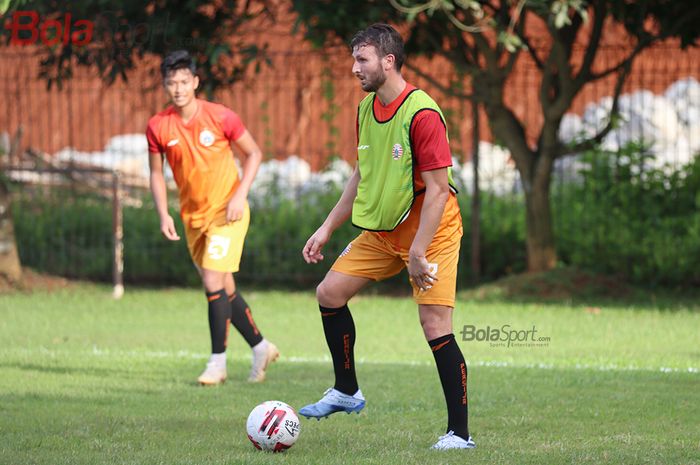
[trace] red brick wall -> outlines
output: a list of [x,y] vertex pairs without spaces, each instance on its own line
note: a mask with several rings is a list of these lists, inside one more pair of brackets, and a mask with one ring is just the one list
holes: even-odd
[[[273,66],[217,94],[214,98],[238,112],[268,156],[281,157],[296,153],[318,169],[331,154],[354,160],[356,106],[363,94],[350,72],[352,61],[347,49],[342,48],[330,56],[321,54],[289,33],[288,24],[283,24],[271,33]],[[103,86],[93,70],[78,69],[75,78],[64,86],[63,90],[47,90],[45,82],[37,78],[39,61],[30,48],[4,48],[0,52],[0,131],[15,132],[20,125],[25,133],[21,144],[51,153],[69,145],[83,151],[101,150],[111,136],[143,132],[149,116],[161,109],[165,104],[159,76],[154,69],[155,59],[142,63],[136,71],[130,74],[128,83],[118,82],[110,87]],[[700,79],[700,54],[698,50],[680,51],[675,43],[669,42],[646,51],[637,60],[624,90],[648,89],[657,93],[663,92],[673,81],[690,76]],[[527,133],[533,140],[543,122],[539,107],[539,79],[531,59],[523,52],[508,83],[506,100],[525,123]],[[430,92],[448,114],[453,152],[466,160],[471,149],[471,110],[467,103],[446,97],[407,70],[405,74],[408,80]],[[608,27],[597,63],[597,67],[606,67],[620,59],[629,45],[624,35],[613,27]],[[570,111],[580,114],[587,103],[612,93],[614,76],[584,87]],[[440,79],[447,79],[450,67],[446,62],[417,59],[416,63]],[[487,122],[482,114],[482,139],[490,140]]]

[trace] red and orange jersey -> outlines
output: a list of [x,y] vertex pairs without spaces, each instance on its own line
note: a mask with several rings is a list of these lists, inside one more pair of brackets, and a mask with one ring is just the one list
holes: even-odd
[[[410,127],[415,167],[414,174],[414,189],[418,192],[425,190],[425,184],[422,178],[421,172],[452,166],[451,153],[446,135],[444,123],[436,111],[419,111],[415,117]],[[412,243],[420,223],[420,216],[425,196],[417,196],[409,214],[404,221],[392,231],[378,233],[398,248],[403,249],[409,249]],[[440,223],[433,239],[431,246],[453,241],[461,236],[463,232],[461,213],[456,197],[452,192],[448,200]],[[381,122],[391,119],[410,92],[416,88],[408,83],[401,94],[392,102],[384,106],[377,97],[374,102],[374,113]]]
[[151,118],[148,123],[147,134],[149,152],[165,154],[180,192],[181,215],[185,224],[193,228],[205,228],[218,216],[224,213],[228,202],[239,184],[239,175],[230,143],[241,137],[246,129],[238,115],[223,105],[197,99],[198,107],[194,116],[186,124],[172,105]]

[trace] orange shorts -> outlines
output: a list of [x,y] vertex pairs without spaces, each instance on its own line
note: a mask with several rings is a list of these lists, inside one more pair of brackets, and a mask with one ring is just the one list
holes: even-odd
[[[380,233],[364,231],[347,246],[333,265],[330,270],[353,276],[363,277],[378,281],[394,276],[407,266],[409,250],[399,248],[383,237]],[[427,260],[431,266],[431,270],[438,278],[429,290],[421,291],[412,281],[413,297],[417,304],[454,306],[455,301],[457,273],[461,234],[453,240],[431,244],[426,253]]]
[[245,238],[250,223],[250,211],[247,203],[242,220],[226,224],[225,217],[218,217],[205,229],[192,228],[185,224],[185,233],[190,254],[194,263],[198,268],[224,272],[238,272]]

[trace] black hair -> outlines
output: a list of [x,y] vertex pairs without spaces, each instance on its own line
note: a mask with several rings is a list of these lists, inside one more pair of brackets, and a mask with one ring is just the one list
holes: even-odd
[[180,69],[189,69],[193,75],[196,75],[196,66],[194,60],[187,50],[178,50],[170,53],[164,57],[160,67],[163,80],[167,77],[169,73],[173,72]]
[[380,58],[390,54],[395,56],[396,71],[400,71],[405,60],[405,56],[403,40],[399,33],[390,25],[382,23],[376,23],[356,33],[350,43],[351,49],[364,45],[371,45],[375,47]]

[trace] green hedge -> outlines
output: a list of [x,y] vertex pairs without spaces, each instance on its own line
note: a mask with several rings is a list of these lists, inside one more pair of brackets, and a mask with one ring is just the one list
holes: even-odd
[[[23,264],[44,272],[75,278],[103,281],[112,280],[112,220],[111,205],[108,200],[53,190],[49,195],[17,195],[13,208],[19,253]],[[250,228],[246,240],[239,279],[246,282],[259,282],[308,287],[320,281],[333,261],[360,231],[348,223],[338,229],[324,249],[325,260],[322,264],[308,265],[302,260],[301,251],[307,239],[323,221],[341,193],[337,188],[324,193],[316,193],[289,199],[273,193],[253,205]],[[198,278],[191,263],[184,239],[177,242],[169,242],[162,238],[152,202],[146,194],[142,208],[125,207],[123,211],[124,231],[124,278],[127,283],[152,284],[198,284]],[[525,242],[521,206],[517,199],[485,196],[485,214],[482,219],[483,271],[484,278],[494,278],[508,272],[519,271],[524,268],[524,248],[517,245]],[[469,282],[470,247],[465,239],[461,252],[460,271],[461,281]],[[179,233],[183,231],[178,215],[173,213]],[[469,224],[469,211],[463,207],[465,226]],[[469,198],[461,197],[460,202],[468,204]]]
[[70,277],[83,278],[103,281],[111,279],[111,213],[108,209],[109,205],[99,199],[89,198],[72,199],[67,193],[58,194],[55,190],[51,192],[42,192],[24,193],[14,199],[13,206],[15,233],[19,253],[22,264],[44,272]]
[[[558,250],[562,263],[590,270],[620,275],[643,285],[690,286],[700,283],[700,160],[680,169],[652,168],[650,156],[641,147],[631,146],[618,153],[594,151],[581,158],[585,167],[578,181],[555,188],[552,195]],[[107,200],[54,189],[50,192],[17,192],[13,208],[19,252],[23,264],[45,272],[71,277],[110,282],[112,276],[111,205]],[[243,281],[307,287],[320,281],[332,262],[359,231],[347,224],[337,231],[324,249],[326,260],[323,264],[307,265],[302,261],[301,250],[307,239],[321,223],[341,194],[337,188],[323,193],[309,193],[290,200],[274,190],[254,203],[239,279]],[[172,243],[162,239],[150,196],[144,193],[143,207],[124,207],[125,281],[129,283],[194,285],[200,282],[190,260],[184,240]],[[522,195],[500,197],[486,193],[482,195],[481,232],[481,254],[482,280],[487,281],[526,269],[524,209]],[[471,284],[469,233],[470,216],[468,195],[460,194],[465,230],[460,262],[460,285]],[[174,213],[180,233],[184,229]]]
[[581,182],[568,185],[559,193],[561,200],[555,214],[559,253],[562,261],[590,270],[620,275],[633,282],[649,285],[680,286],[700,285],[700,157],[684,167],[677,168],[667,165],[655,167],[654,158],[641,146],[632,143],[619,152],[591,151],[582,158],[584,166]]
[[[19,195],[14,202],[13,209],[17,242],[21,262],[25,265],[44,272],[68,277],[100,281],[111,281],[113,268],[112,213],[110,201],[101,198],[79,195],[54,189],[49,195],[43,194]],[[124,278],[127,283],[154,283],[193,284],[198,281],[197,275],[191,264],[184,240],[172,243],[163,239],[160,233],[158,219],[150,203],[141,208],[123,208],[124,234]]]

